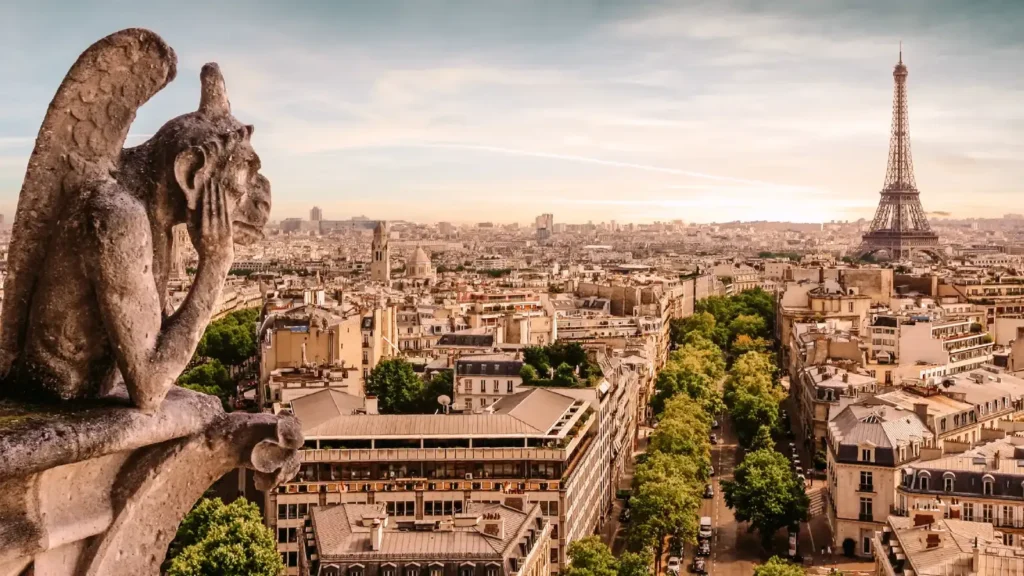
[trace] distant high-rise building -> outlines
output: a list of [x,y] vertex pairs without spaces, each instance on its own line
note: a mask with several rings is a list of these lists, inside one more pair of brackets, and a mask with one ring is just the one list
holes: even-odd
[[389,230],[386,221],[379,221],[374,231],[372,244],[371,277],[372,281],[386,284],[390,282],[390,263]]
[[541,214],[535,218],[535,229],[537,230],[546,229],[552,231],[554,226],[553,215],[551,214]]
[[440,234],[447,236],[454,234],[456,228],[449,222],[441,222],[437,224]]
[[319,206],[314,206],[310,212],[310,221],[314,222],[318,222],[322,220],[323,216],[322,210]]

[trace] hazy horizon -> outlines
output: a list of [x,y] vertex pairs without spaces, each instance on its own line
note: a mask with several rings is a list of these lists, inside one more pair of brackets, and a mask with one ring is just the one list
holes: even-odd
[[1024,174],[1024,3],[935,1],[835,3],[789,0],[778,2],[537,2],[217,3],[211,6],[189,0],[172,4],[41,1],[0,6],[0,102],[0,210],[10,223],[29,154],[46,107],[71,64],[89,44],[118,29],[139,25],[157,31],[178,52],[178,78],[140,110],[128,143],[136,144],[173,116],[195,109],[198,102],[198,70],[205,61],[220,62],[236,117],[255,126],[254,143],[274,188],[273,218],[304,217],[317,204],[329,220],[358,216],[429,222],[531,222],[536,214],[551,212],[560,222],[743,221],[827,222],[872,217],[884,177],[890,126],[893,69],[901,39],[909,75],[910,128],[916,177],[925,211],[951,213],[953,218],[996,217],[1014,211]]

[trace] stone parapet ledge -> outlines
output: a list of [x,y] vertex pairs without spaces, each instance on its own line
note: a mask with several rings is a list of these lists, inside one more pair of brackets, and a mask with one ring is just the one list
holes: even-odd
[[265,490],[294,475],[299,466],[298,450],[304,440],[295,418],[268,414],[224,413],[217,398],[174,387],[156,412],[149,415],[131,406],[126,395],[69,405],[45,406],[0,401],[0,576],[156,576],[183,516],[215,481],[237,467],[254,469],[257,487]]

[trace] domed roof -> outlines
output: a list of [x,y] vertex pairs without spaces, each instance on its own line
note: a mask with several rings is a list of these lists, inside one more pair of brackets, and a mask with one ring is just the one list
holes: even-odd
[[429,265],[431,262],[430,258],[422,248],[422,247],[417,246],[411,261],[413,265],[420,264],[425,264]]

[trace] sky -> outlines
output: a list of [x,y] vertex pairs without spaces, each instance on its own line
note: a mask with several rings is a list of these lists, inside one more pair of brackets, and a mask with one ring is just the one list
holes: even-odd
[[236,118],[255,126],[253,142],[273,189],[273,219],[304,216],[317,204],[329,220],[360,216],[428,222],[530,222],[536,214],[553,212],[556,222],[785,220],[807,222],[871,218],[885,174],[892,106],[892,71],[901,43],[909,73],[910,129],[916,178],[925,210],[968,218],[1024,211],[1024,2],[1018,0],[746,1],[604,2],[576,0],[375,1],[109,2],[35,0],[0,4],[0,210],[11,220],[34,139],[50,99],[74,60],[92,42],[123,27],[148,27],[162,36],[178,53],[178,78],[140,109],[127,144],[138,144],[170,118],[198,107],[198,69],[209,60],[221,64]]

